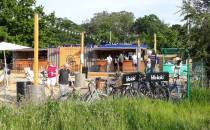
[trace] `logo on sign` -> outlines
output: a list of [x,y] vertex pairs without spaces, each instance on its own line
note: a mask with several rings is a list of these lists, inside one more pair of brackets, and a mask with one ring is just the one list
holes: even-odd
[[164,76],[162,75],[151,75],[151,80],[164,80]]
[[126,82],[136,81],[134,80],[136,80],[136,76],[127,76],[126,78]]

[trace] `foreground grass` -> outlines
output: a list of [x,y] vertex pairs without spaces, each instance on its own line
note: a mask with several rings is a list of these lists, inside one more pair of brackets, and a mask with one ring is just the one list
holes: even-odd
[[176,103],[161,101],[145,99],[130,99],[108,100],[92,104],[77,103],[72,101],[60,102],[50,101],[45,104],[39,106],[31,105],[26,105],[20,108],[14,108],[3,106],[0,107],[0,130],[6,129],[23,130],[21,129],[42,130],[48,130],[53,129],[58,130],[62,129],[71,130],[82,130],[86,129],[105,130],[123,130],[127,129],[131,130],[142,129],[165,129],[169,130],[174,129],[210,129],[210,91],[208,90],[195,88],[192,92],[192,98],[181,101]]

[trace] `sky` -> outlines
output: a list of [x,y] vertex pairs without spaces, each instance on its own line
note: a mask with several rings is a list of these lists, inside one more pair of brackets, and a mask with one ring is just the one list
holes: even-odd
[[65,17],[69,19],[78,24],[81,24],[85,22],[85,21],[94,17],[94,13],[96,13],[104,11],[113,12],[126,11],[134,13],[136,19],[137,18],[142,17],[145,15],[154,14],[158,16],[161,20],[168,24],[181,24],[182,22],[181,23],[182,18],[178,12],[180,9],[182,2],[182,0],[37,0],[37,5],[41,5],[44,6],[44,11],[48,14],[54,11],[56,16],[64,18]]

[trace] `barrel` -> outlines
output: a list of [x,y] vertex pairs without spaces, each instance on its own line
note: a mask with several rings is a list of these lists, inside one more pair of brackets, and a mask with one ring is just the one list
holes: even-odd
[[17,97],[17,102],[21,102],[23,99],[28,100],[30,98],[30,94],[29,85],[32,83],[29,81],[20,81],[16,82]]

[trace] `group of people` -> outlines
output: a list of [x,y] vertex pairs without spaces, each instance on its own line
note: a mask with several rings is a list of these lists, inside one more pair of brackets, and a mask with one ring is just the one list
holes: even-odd
[[133,66],[136,70],[137,68],[137,56],[134,52],[132,56],[127,56],[121,53],[118,57],[117,54],[113,59],[111,55],[110,55],[106,58],[107,62],[107,72],[110,72],[111,71],[112,63],[114,66],[114,71],[123,71],[123,64],[124,60],[132,60],[133,64]]
[[65,95],[69,88],[69,80],[70,70],[68,69],[69,65],[67,64],[63,65],[63,67],[62,68],[58,70],[56,66],[51,62],[48,63],[47,72],[47,85],[50,89],[50,96],[53,97],[54,97],[54,88],[57,82],[57,77],[58,79],[58,81],[60,89],[61,96]]

